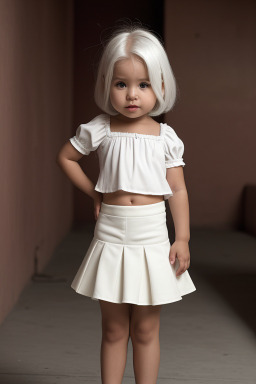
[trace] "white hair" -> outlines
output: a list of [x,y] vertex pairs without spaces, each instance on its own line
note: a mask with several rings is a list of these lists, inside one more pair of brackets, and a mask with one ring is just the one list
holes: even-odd
[[[111,115],[116,115],[117,111],[113,107],[109,97],[115,62],[123,59],[128,58],[133,54],[138,56],[145,62],[148,72],[150,82],[157,99],[155,106],[149,114],[151,116],[157,116],[167,112],[173,107],[176,97],[176,83],[167,55],[162,44],[159,39],[150,32],[140,27],[131,28],[133,29],[119,31],[108,42],[103,52],[99,65],[94,94],[96,104],[105,112]],[[164,93],[162,90],[162,82],[164,86]]]

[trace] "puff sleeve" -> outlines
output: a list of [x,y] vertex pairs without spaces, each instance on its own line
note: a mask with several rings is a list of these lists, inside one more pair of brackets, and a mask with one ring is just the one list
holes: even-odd
[[106,118],[104,114],[103,114],[96,117],[88,123],[79,125],[76,131],[76,135],[69,139],[72,145],[81,153],[88,156],[91,151],[95,151],[101,143],[106,135],[105,122],[106,124]]
[[183,161],[184,145],[182,141],[177,135],[173,128],[172,128],[166,124],[165,127],[164,143],[165,151],[165,164],[166,168],[169,168],[179,166],[183,166],[184,168],[185,162]]

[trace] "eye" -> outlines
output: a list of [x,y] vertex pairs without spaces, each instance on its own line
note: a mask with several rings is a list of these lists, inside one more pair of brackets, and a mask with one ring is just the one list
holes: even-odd
[[121,88],[122,89],[126,87],[126,84],[124,82],[120,81],[116,83],[116,87],[119,88]]
[[144,89],[150,87],[150,84],[145,82],[141,82],[143,83],[139,83],[141,84],[139,85],[141,89]]

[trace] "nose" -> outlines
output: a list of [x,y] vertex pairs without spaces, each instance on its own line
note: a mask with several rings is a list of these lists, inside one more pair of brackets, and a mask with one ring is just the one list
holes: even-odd
[[130,100],[136,100],[138,96],[137,95],[135,87],[129,87],[127,93],[127,99]]

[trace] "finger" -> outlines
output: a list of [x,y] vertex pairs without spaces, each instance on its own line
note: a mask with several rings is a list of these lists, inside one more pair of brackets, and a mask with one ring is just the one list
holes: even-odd
[[184,262],[180,262],[179,268],[177,269],[176,274],[177,277],[181,275],[185,270],[184,269]]
[[97,216],[98,216],[100,211],[101,205],[99,204],[97,204],[96,208]]
[[171,265],[172,264],[176,263],[175,262],[176,256],[175,252],[171,252],[169,257]]
[[178,271],[180,270],[177,271],[176,276],[178,277],[182,275],[185,271],[183,268],[182,270]]

